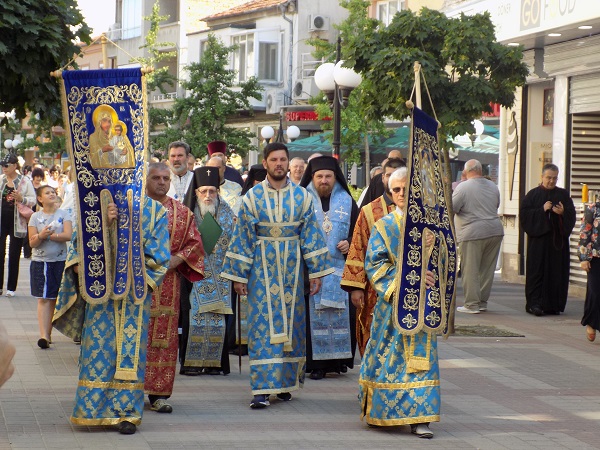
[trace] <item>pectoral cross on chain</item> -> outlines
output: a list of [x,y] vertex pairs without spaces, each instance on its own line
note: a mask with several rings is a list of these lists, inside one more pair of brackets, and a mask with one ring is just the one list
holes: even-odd
[[348,213],[344,211],[344,210],[343,206],[340,206],[339,209],[335,210],[335,212],[339,214],[339,217],[340,219],[344,219],[344,216],[348,216]]

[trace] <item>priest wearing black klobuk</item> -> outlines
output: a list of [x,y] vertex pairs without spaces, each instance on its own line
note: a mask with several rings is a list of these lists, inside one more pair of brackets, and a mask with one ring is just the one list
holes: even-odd
[[313,203],[322,234],[325,239],[335,272],[323,278],[323,288],[315,295],[306,295],[307,309],[307,355],[306,372],[311,374],[311,379],[322,379],[329,373],[342,373],[353,367],[353,363],[356,345],[356,334],[355,329],[356,311],[349,298],[349,294],[340,288],[340,283],[355,224],[358,216],[358,208],[350,193],[346,180],[335,157],[321,156],[310,160],[299,185],[308,189],[313,198]]

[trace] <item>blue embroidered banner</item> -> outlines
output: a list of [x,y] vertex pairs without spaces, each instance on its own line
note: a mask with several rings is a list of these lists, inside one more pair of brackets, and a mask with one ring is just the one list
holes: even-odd
[[[396,289],[393,300],[395,326],[406,334],[411,335],[423,330],[448,334],[448,319],[454,298],[456,262],[456,247],[453,227],[448,206],[450,198],[449,182],[444,175],[444,161],[442,152],[439,148],[437,134],[438,122],[419,109],[415,107],[412,114],[411,139],[408,163],[408,185],[407,200],[404,212],[404,227],[398,262],[402,266],[397,270]],[[429,288],[426,284],[426,270],[433,272],[435,277],[435,285]]]
[[[62,101],[64,121],[67,129],[67,146],[75,178],[79,214],[78,227],[78,252],[84,258],[78,274],[83,298],[90,303],[100,303],[110,299],[123,299],[132,288],[136,303],[142,302],[146,295],[145,268],[142,249],[141,210],[144,191],[145,156],[148,143],[147,132],[146,81],[141,68],[116,69],[62,72]],[[112,202],[118,206],[118,217],[114,226],[107,227],[107,205]]]

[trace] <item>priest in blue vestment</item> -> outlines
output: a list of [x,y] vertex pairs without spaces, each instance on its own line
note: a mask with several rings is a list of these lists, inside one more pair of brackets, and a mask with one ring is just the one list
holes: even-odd
[[[204,256],[204,279],[194,282],[189,298],[191,308],[188,320],[182,324],[182,336],[185,342],[182,348],[180,373],[187,375],[196,375],[202,372],[213,375],[230,373],[229,355],[228,346],[225,338],[227,317],[232,314],[231,282],[221,276],[224,259],[235,226],[235,214],[221,194],[220,189],[221,181],[218,167],[205,166],[194,169],[194,174],[184,201],[185,205],[194,212],[196,223],[205,240],[215,242],[212,251]],[[208,228],[207,223],[218,224],[218,228]]]
[[251,383],[253,398],[250,406],[255,409],[269,406],[269,396],[274,393],[280,401],[291,401],[291,392],[300,388],[304,383],[306,350],[305,345],[306,334],[304,292],[304,266],[308,275],[311,294],[316,294],[321,286],[321,277],[333,272],[329,261],[327,246],[317,222],[310,194],[303,188],[292,183],[288,178],[289,153],[286,146],[280,143],[272,143],[265,146],[263,153],[263,165],[267,171],[266,179],[249,190],[244,197],[232,239],[225,260],[222,276],[234,281],[234,288],[238,295],[248,295],[248,347]]
[[348,368],[353,368],[353,363],[356,345],[356,309],[350,301],[349,294],[341,288],[341,280],[355,224],[358,217],[358,208],[350,193],[345,178],[337,160],[330,156],[311,158],[299,184],[311,193],[316,216],[328,248],[331,262],[335,272],[323,278],[323,285],[318,294],[307,296],[307,355],[306,372],[311,374],[309,378],[317,380],[324,378],[327,373],[335,373],[346,372]]
[[[145,265],[145,279],[148,287],[146,296],[141,303],[134,300],[133,287],[122,299],[111,299],[97,303],[86,302],[81,295],[77,274],[80,266],[85,267],[76,242],[76,233],[68,255],[53,320],[53,326],[70,338],[82,341],[79,363],[79,380],[71,422],[78,425],[116,425],[122,434],[133,434],[141,422],[144,406],[144,392],[148,331],[152,293],[156,291],[167,271],[170,259],[169,234],[166,210],[156,201],[146,197],[142,210],[142,242]],[[109,204],[107,215],[110,221],[116,219],[117,209],[115,204]],[[116,236],[113,229],[107,232],[111,245],[116,245]]]
[[[425,330],[410,334],[394,326],[393,296],[398,287],[398,272],[402,262],[398,260],[400,249],[403,212],[407,191],[407,168],[400,168],[391,175],[388,182],[397,209],[376,222],[370,236],[365,262],[367,275],[378,296],[374,311],[370,338],[366,347],[359,379],[359,398],[362,416],[370,426],[411,425],[411,431],[419,437],[430,439],[433,435],[428,424],[440,420],[440,395],[439,372],[436,334]],[[433,274],[428,271],[426,275],[427,286],[434,285]]]

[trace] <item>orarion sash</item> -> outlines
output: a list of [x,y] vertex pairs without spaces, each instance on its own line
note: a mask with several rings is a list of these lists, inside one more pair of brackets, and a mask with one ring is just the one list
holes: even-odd
[[[80,292],[86,301],[95,304],[124,298],[130,293],[138,304],[146,298],[145,266],[142,245],[141,214],[145,180],[144,169],[146,148],[148,144],[147,131],[147,103],[145,78],[141,68],[79,71],[63,71],[62,76],[62,101],[64,120],[67,130],[67,147],[75,176],[75,185],[79,209],[78,232],[78,251],[82,258],[79,273]],[[106,225],[107,205],[113,201],[118,207],[118,219],[111,229]]]
[[[410,151],[408,161],[407,201],[404,211],[404,229],[401,234],[395,294],[393,300],[395,326],[405,334],[412,335],[420,331],[439,332],[447,334],[449,313],[454,297],[456,262],[456,250],[453,227],[448,206],[450,195],[448,181],[444,175],[444,164],[443,155],[438,146],[437,129],[438,125],[437,121],[415,107],[412,116]],[[435,276],[435,285],[429,289],[426,285],[426,270],[432,271]],[[427,235],[433,236],[433,242],[428,245]]]

